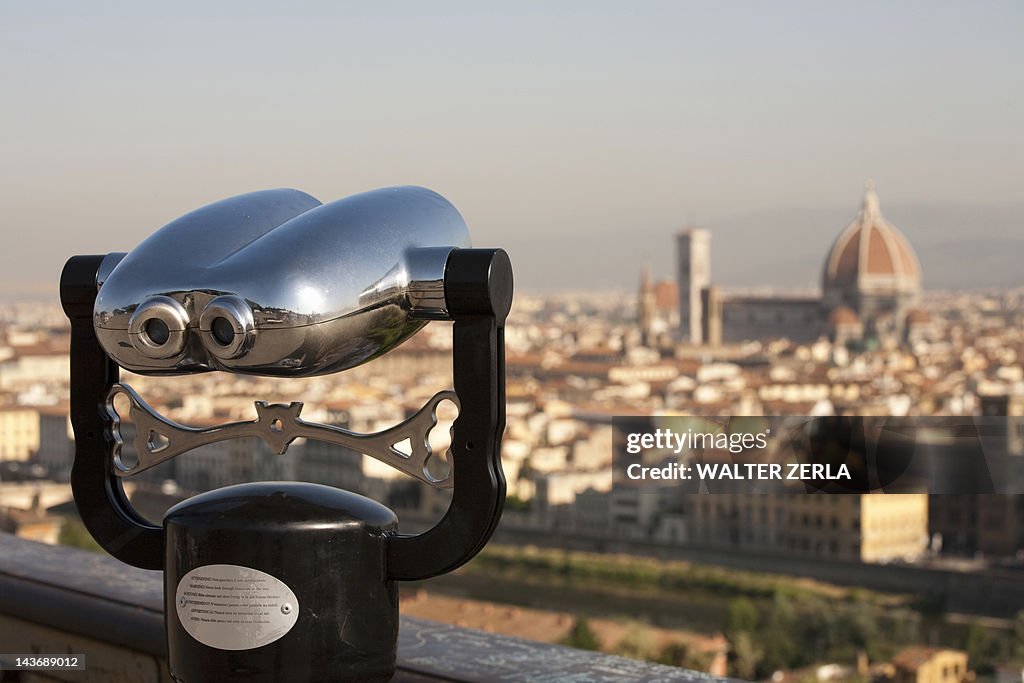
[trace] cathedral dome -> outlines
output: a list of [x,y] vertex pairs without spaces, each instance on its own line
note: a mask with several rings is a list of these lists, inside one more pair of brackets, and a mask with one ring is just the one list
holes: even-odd
[[872,183],[868,181],[865,187],[862,209],[854,220],[839,236],[833,245],[826,260],[823,278],[823,288],[827,296],[831,292],[849,292],[853,290],[861,294],[881,295],[894,294],[916,294],[921,288],[921,270],[916,254],[905,237],[893,226],[885,220],[880,211],[878,198]]

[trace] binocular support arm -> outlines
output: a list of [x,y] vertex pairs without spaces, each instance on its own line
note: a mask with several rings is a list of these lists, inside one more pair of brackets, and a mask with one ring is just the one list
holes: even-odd
[[[392,536],[387,547],[389,579],[423,579],[452,570],[472,558],[490,538],[500,518],[505,496],[505,482],[500,463],[500,442],[504,427],[505,404],[503,324],[512,303],[512,269],[505,251],[494,249],[458,249],[451,251],[445,269],[444,288],[449,317],[453,320],[454,386],[460,408],[453,430],[452,455],[453,497],[448,511],[436,527],[418,536]],[[127,499],[113,454],[115,425],[106,401],[118,379],[119,367],[101,348],[94,329],[94,303],[106,256],[73,256],[62,272],[60,291],[63,308],[71,323],[71,418],[77,444],[71,480],[76,505],[89,532],[105,550],[122,561],[144,569],[163,569],[164,531],[139,515]]]
[[388,576],[396,580],[417,580],[429,578],[455,569],[476,555],[489,539],[500,519],[506,492],[505,478],[501,468],[500,449],[505,422],[504,321],[511,307],[513,288],[512,268],[507,254],[501,249],[457,249],[449,257],[445,272],[445,291],[449,314],[453,320],[453,356],[454,388],[460,403],[459,414],[454,424],[451,450],[454,481],[452,501],[445,515],[435,527],[417,536],[396,536],[389,541]]
[[100,346],[93,325],[93,312],[97,289],[97,280],[105,255],[74,256],[65,264],[60,283],[60,295],[63,308],[71,324],[70,357],[70,416],[75,438],[75,454],[71,477],[73,495],[81,519],[92,536],[106,551],[123,562],[145,569],[158,570],[163,568],[164,541],[162,528],[151,524],[134,510],[127,498],[113,462],[109,415],[105,409],[105,397],[119,378],[119,367]]

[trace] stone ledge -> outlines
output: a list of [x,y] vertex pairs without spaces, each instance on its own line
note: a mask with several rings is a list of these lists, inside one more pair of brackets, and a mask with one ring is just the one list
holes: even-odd
[[[65,547],[42,545],[0,532],[0,653],[84,653],[87,657],[87,672],[22,675],[19,681],[169,682],[163,626],[162,583],[161,573],[133,568],[105,555]],[[697,672],[487,633],[409,617],[401,618],[396,683],[439,681],[541,683],[571,680],[604,683],[628,681],[719,681],[723,679]]]

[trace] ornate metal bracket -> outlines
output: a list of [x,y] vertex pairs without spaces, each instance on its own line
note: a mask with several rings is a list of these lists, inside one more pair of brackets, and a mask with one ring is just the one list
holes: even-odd
[[[276,454],[284,454],[294,439],[305,438],[344,446],[373,457],[436,488],[452,488],[454,482],[453,459],[449,457],[447,471],[440,477],[429,472],[429,461],[435,455],[428,441],[429,432],[437,425],[437,406],[446,400],[461,408],[455,391],[443,391],[436,394],[412,417],[386,430],[371,434],[353,432],[339,427],[303,421],[299,416],[304,403],[272,404],[262,401],[255,401],[256,420],[229,423],[208,428],[195,428],[179,424],[160,415],[127,384],[117,383],[112,386],[106,398],[105,409],[111,422],[110,432],[114,443],[112,455],[115,475],[119,477],[133,476],[181,454],[206,444],[246,437],[260,437]],[[137,429],[132,443],[138,458],[138,463],[125,463],[121,456],[124,441],[121,434],[121,418],[114,406],[114,399],[119,395],[125,395],[130,401],[129,417]],[[396,447],[406,441],[410,444],[407,452]]]

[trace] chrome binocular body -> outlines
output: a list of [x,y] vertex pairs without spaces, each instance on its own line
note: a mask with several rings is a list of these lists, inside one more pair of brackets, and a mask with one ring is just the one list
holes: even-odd
[[105,260],[95,307],[95,329],[103,349],[121,366],[139,374],[184,373],[217,370],[259,375],[306,376],[331,373],[357,366],[397,346],[421,328],[428,319],[449,319],[444,294],[444,269],[451,250],[470,247],[468,228],[458,211],[440,195],[420,187],[385,188],[324,204],[304,192],[286,189],[255,192],[217,202],[187,214],[159,230],[126,255],[113,254]]

